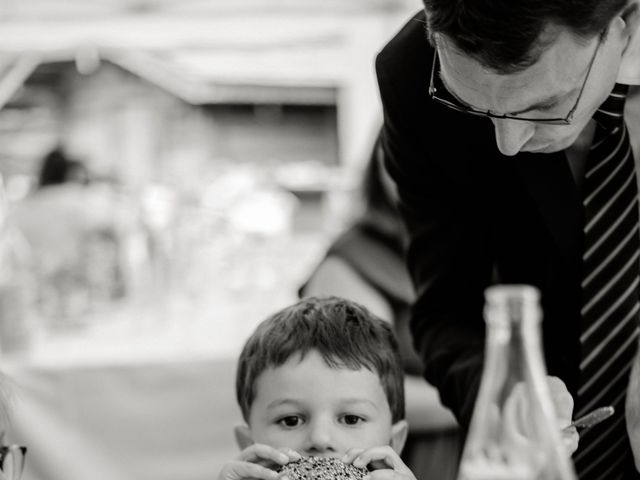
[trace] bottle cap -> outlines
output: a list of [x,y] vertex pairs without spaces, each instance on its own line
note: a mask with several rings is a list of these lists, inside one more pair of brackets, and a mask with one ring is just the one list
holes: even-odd
[[535,286],[520,284],[522,285],[514,284],[512,285],[497,285],[490,287],[485,290],[485,298],[488,303],[503,303],[512,300],[519,300],[525,303],[535,303],[539,302],[540,296],[539,290]]

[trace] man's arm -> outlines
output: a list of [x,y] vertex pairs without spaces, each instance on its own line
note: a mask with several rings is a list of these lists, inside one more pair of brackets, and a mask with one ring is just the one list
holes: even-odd
[[414,19],[378,57],[376,65],[384,113],[383,144],[387,169],[398,186],[399,206],[410,233],[408,263],[418,296],[412,310],[412,330],[415,345],[425,362],[425,378],[439,389],[443,403],[452,410],[462,425],[467,425],[470,420],[481,373],[484,348],[483,293],[490,280],[493,261],[488,242],[488,224],[481,197],[476,195],[478,186],[472,184],[479,179],[464,168],[482,156],[472,141],[455,137],[467,127],[459,124],[460,115],[452,117],[435,110],[427,95],[429,60],[431,54],[424,35],[424,26]]

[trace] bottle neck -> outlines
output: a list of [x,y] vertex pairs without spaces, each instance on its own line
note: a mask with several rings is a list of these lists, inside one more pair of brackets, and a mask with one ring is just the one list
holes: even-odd
[[499,385],[507,394],[516,382],[532,382],[536,383],[544,381],[545,375],[545,367],[540,338],[540,318],[534,309],[528,312],[526,307],[523,312],[513,316],[509,311],[492,313],[487,312],[487,328],[485,364],[483,378],[483,382]]

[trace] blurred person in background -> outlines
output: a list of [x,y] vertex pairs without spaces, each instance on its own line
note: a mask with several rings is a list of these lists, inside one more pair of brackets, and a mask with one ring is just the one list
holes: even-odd
[[44,157],[41,166],[38,181],[38,189],[53,185],[58,185],[70,182],[86,186],[89,182],[89,172],[85,164],[79,161],[68,158],[61,147],[56,147]]
[[459,441],[456,421],[451,413],[441,405],[436,389],[422,380],[422,362],[412,346],[408,323],[410,306],[415,296],[405,262],[406,234],[395,207],[396,198],[395,187],[384,168],[380,144],[377,140],[365,169],[361,184],[362,210],[349,227],[332,242],[322,260],[299,291],[300,296],[334,295],[350,299],[365,306],[381,318],[393,324],[399,343],[405,376],[407,415],[409,435],[402,457],[417,478],[447,480],[455,478],[459,453]]
[[41,163],[36,190],[11,207],[9,222],[19,230],[27,241],[32,256],[31,263],[36,277],[38,309],[44,317],[58,323],[76,320],[96,306],[116,300],[124,296],[126,288],[122,250],[122,240],[126,233],[129,213],[118,204],[118,200],[111,188],[93,181],[88,168],[84,163],[69,157],[59,145],[45,155]]

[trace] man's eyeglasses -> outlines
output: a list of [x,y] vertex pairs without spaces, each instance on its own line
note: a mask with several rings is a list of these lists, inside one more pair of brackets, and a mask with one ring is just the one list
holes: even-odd
[[441,76],[440,63],[437,48],[435,49],[429,87],[429,94],[430,98],[448,107],[458,111],[474,115],[502,119],[509,119],[540,123],[556,125],[569,125],[573,119],[596,57],[606,32],[600,34],[600,39],[588,66],[587,72],[581,87],[577,98],[571,110],[563,117],[552,118],[528,117],[520,115],[495,113],[489,110],[479,110],[463,104],[454,97],[447,89],[442,81]]
[[26,452],[26,446],[11,445],[9,446],[0,446],[0,480],[20,480],[24,467]]

